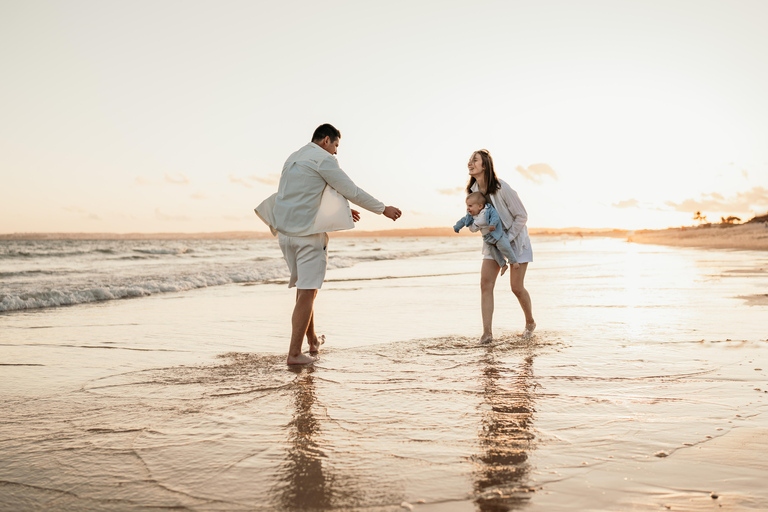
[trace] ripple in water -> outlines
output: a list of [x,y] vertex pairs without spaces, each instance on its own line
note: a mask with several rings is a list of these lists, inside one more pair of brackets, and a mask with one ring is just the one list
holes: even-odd
[[528,456],[536,449],[536,381],[533,364],[539,352],[558,348],[556,344],[532,344],[516,337],[501,339],[490,346],[478,346],[475,339],[452,337],[374,346],[355,350],[329,350],[313,368],[285,369],[284,357],[239,353],[222,354],[215,365],[173,367],[125,373],[91,381],[76,394],[12,404],[6,430],[19,430],[34,417],[34,426],[8,450],[5,466],[24,487],[4,482],[11,505],[21,495],[39,504],[56,501],[62,508],[140,510],[156,507],[223,508],[229,510],[300,510],[359,509],[386,510],[417,497],[430,504],[472,498],[482,510],[495,510],[526,502],[530,496]]

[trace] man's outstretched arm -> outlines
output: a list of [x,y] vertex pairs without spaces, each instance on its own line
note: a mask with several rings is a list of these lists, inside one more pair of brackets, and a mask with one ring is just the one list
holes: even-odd
[[381,202],[357,186],[339,166],[335,158],[329,156],[322,161],[318,168],[318,172],[326,182],[348,200],[353,203],[365,209],[378,214],[384,214],[387,207]]

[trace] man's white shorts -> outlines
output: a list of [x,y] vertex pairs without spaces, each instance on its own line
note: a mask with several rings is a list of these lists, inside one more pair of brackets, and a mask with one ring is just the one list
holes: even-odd
[[278,238],[280,247],[290,271],[289,288],[295,286],[299,289],[320,289],[324,280],[327,264],[327,246],[329,238],[325,232],[306,236],[289,236],[279,233]]

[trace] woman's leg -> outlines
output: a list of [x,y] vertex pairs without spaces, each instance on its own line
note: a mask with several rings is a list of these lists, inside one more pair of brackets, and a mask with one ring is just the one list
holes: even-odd
[[483,325],[483,334],[480,340],[483,344],[492,340],[492,320],[494,308],[494,290],[495,284],[500,268],[498,264],[493,260],[489,259],[483,259],[481,270],[481,309]]
[[527,334],[531,334],[535,328],[535,323],[532,312],[532,305],[530,296],[524,285],[524,279],[528,263],[521,263],[518,269],[510,268],[510,283],[512,292],[514,293],[518,300],[524,313],[526,321],[526,331],[531,331]]

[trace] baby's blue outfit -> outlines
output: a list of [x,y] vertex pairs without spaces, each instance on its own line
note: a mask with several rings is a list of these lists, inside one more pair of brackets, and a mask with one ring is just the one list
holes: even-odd
[[[495,226],[495,230],[483,235],[483,242],[491,246],[491,253],[499,266],[504,267],[507,263],[506,259],[511,263],[516,263],[517,259],[514,252],[507,235],[503,228],[499,215],[495,208],[488,202],[481,213],[485,212],[487,222],[489,226]],[[474,224],[475,218],[467,212],[466,216],[459,220],[453,227],[455,232],[458,233],[462,227],[469,227]],[[475,226],[476,230],[481,229]]]

